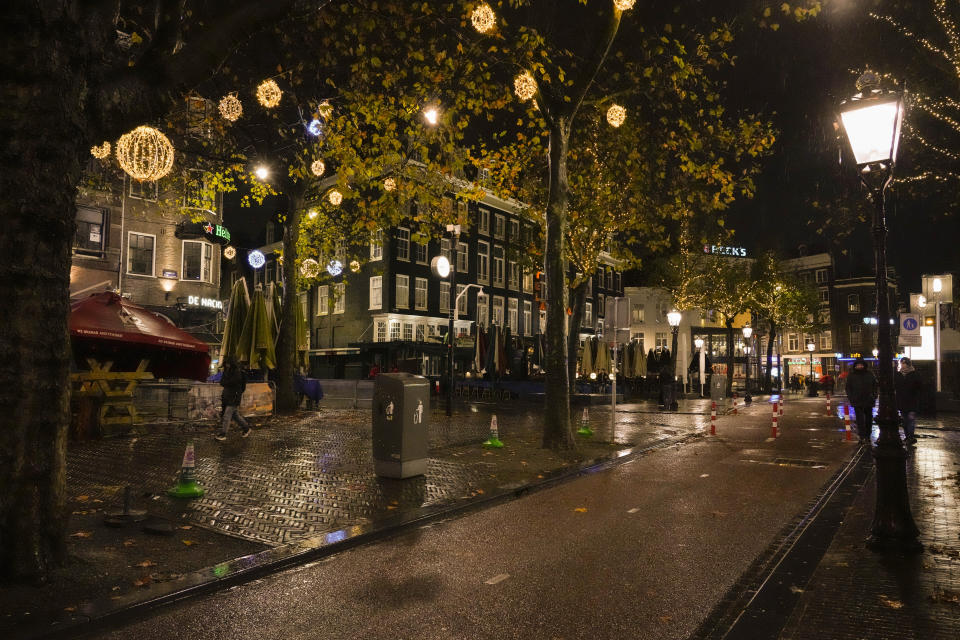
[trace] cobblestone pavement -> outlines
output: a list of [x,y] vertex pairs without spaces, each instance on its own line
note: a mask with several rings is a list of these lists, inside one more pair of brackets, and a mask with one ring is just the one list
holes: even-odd
[[[370,410],[329,410],[267,421],[244,440],[234,431],[226,443],[212,440],[213,426],[196,424],[152,426],[141,436],[70,444],[67,471],[70,498],[83,494],[93,499],[116,504],[125,486],[131,486],[138,507],[156,515],[275,546],[312,533],[378,520],[408,508],[434,505],[467,498],[500,485],[494,454],[482,452],[477,445],[487,437],[492,410],[497,412],[501,438],[519,454],[536,451],[541,436],[540,407],[530,402],[505,406],[476,404],[460,407],[451,419],[434,410],[429,430],[431,455],[426,476],[404,480],[380,479],[372,472]],[[611,426],[609,407],[590,407],[590,418],[596,432],[595,441],[629,445],[648,445],[702,429],[710,417],[701,413],[710,403],[700,400],[681,403],[681,414],[657,413],[653,404],[621,404],[616,425]],[[197,478],[207,495],[191,501],[179,501],[166,497],[166,490],[172,485],[188,441],[196,442]],[[540,470],[532,466],[528,479],[535,479]]]
[[890,639],[905,640],[954,640],[960,636],[960,454],[960,417],[947,415],[938,419],[918,421],[918,445],[908,453],[907,477],[912,511],[926,551],[920,555],[877,554],[866,549],[864,542],[871,523],[875,499],[875,477],[871,475],[811,580],[781,636],[785,640],[829,639],[834,640]]

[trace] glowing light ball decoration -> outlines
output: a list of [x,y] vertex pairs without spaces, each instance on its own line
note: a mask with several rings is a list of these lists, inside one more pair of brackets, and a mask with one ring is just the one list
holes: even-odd
[[308,212],[308,218],[310,219],[314,219],[317,217],[318,213],[316,209],[310,209]]
[[332,205],[337,206],[341,204],[343,199],[343,195],[336,189],[332,189],[328,194],[328,200]]
[[354,273],[358,273],[360,270],[361,266],[358,260],[352,260],[350,263],[350,270]]
[[530,100],[536,94],[537,86],[536,82],[529,72],[525,72],[517,76],[514,81],[514,91],[517,97],[522,101]]
[[120,137],[116,149],[116,156],[122,169],[133,178],[140,181],[155,181],[167,175],[172,168],[174,157],[174,150],[173,146],[167,137],[157,129],[147,126],[141,126]]
[[226,259],[232,260],[236,255],[236,249],[232,246],[228,246],[224,248],[223,254]]
[[492,9],[488,4],[484,3],[475,8],[471,15],[471,21],[475,29],[481,33],[487,33],[495,26],[496,18]]
[[96,146],[91,147],[91,153],[95,158],[100,159],[104,159],[108,158],[111,154],[112,147],[110,141],[104,141],[102,145]]
[[278,105],[282,96],[282,92],[276,82],[272,79],[268,79],[261,83],[257,89],[257,97],[259,102],[266,108],[272,108]]
[[309,134],[316,137],[320,135],[322,131],[322,123],[318,118],[314,118],[311,122],[306,125],[306,129]]
[[259,180],[264,181],[269,178],[269,171],[267,167],[261,165],[256,168],[254,172],[256,176]]
[[333,107],[326,99],[318,107],[318,112],[322,118],[327,119],[332,115]]
[[608,123],[615,128],[617,128],[621,126],[625,120],[626,114],[625,108],[622,105],[612,104],[607,111],[606,116]]
[[319,263],[316,260],[308,258],[303,261],[301,265],[301,274],[306,278],[314,278],[319,275],[320,269]]
[[635,5],[635,0],[614,0],[614,4],[617,9],[621,11],[625,11],[630,9]]
[[252,250],[248,255],[248,263],[252,268],[257,269],[263,267],[266,261],[263,253],[258,250]]
[[221,99],[218,106],[221,116],[225,119],[231,122],[235,122],[241,117],[243,110],[242,105],[238,98],[233,94],[228,94]]
[[326,268],[328,273],[332,276],[336,277],[342,274],[343,270],[343,266],[341,262],[336,259],[332,259],[328,264]]
[[389,192],[395,190],[397,185],[396,186],[396,181],[392,178],[386,178],[383,183],[384,189]]
[[310,168],[312,173],[317,177],[319,177],[323,175],[325,171],[325,163],[319,159],[312,162]]

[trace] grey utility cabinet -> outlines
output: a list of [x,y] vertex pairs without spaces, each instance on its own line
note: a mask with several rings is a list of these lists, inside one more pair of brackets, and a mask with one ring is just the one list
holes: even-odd
[[406,478],[425,474],[427,470],[428,456],[427,434],[430,414],[430,387],[428,378],[407,373],[389,373],[378,375],[375,381],[372,418],[373,455],[376,475],[394,478]]
[[727,390],[727,379],[725,375],[715,374],[710,377],[711,400],[719,403],[726,398]]

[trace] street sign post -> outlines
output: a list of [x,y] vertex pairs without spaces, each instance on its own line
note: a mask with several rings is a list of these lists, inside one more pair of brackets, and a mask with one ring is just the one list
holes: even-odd
[[920,314],[907,313],[900,315],[899,340],[899,346],[905,346],[918,347],[922,345],[921,330],[921,321]]

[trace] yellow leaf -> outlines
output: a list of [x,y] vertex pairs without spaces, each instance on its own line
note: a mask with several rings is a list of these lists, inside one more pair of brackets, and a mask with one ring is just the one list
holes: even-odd
[[134,566],[146,568],[149,567],[157,566],[157,563],[154,562],[150,560],[145,560],[137,564]]
[[79,531],[69,535],[71,536],[69,537],[82,538],[89,538],[92,536],[92,532],[86,531]]
[[574,512],[584,513],[587,512],[587,508],[584,507],[574,508]]
[[195,544],[195,541],[189,540],[184,539],[183,541],[182,539],[182,543],[187,546],[191,546],[191,545]]

